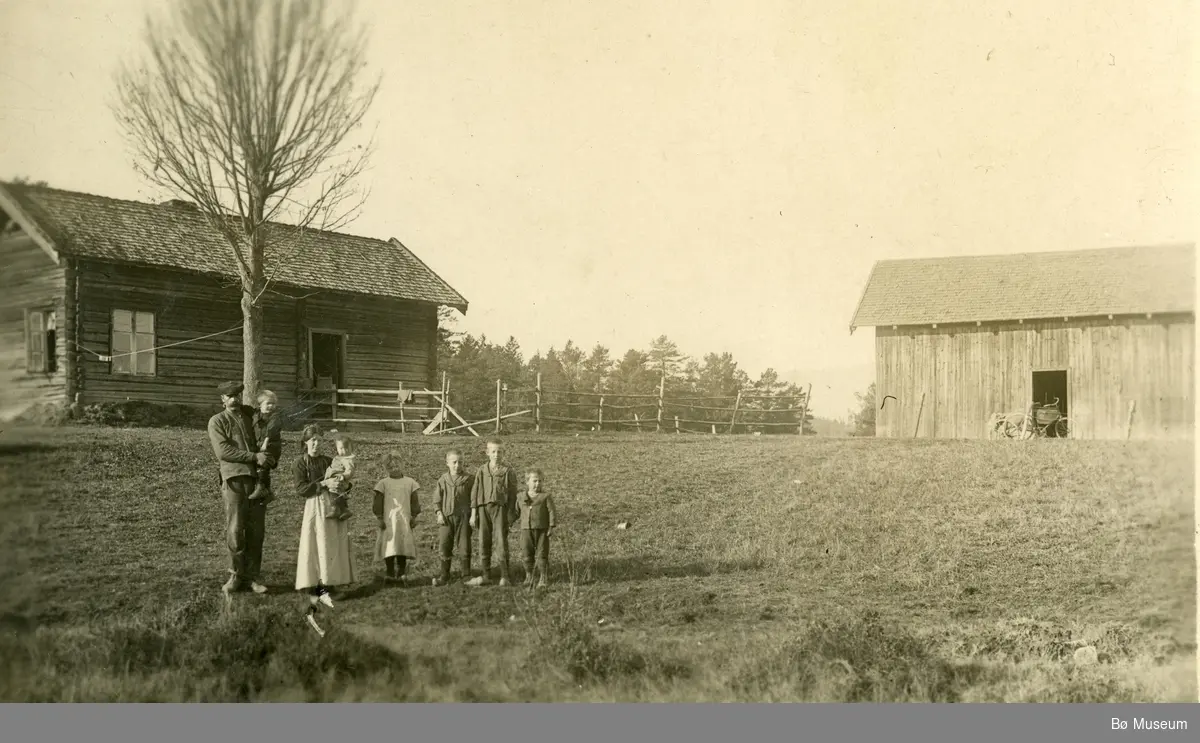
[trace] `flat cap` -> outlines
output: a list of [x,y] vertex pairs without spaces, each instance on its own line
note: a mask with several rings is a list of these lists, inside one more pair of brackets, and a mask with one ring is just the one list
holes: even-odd
[[241,394],[244,389],[244,385],[242,383],[231,381],[227,381],[218,386],[218,390],[221,395],[233,397]]

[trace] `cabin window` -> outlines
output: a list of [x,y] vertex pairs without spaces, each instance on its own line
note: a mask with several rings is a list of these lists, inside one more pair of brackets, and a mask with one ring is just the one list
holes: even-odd
[[111,373],[144,376],[153,376],[156,372],[155,330],[156,329],[154,313],[115,309],[112,313]]
[[52,374],[57,371],[57,351],[56,312],[52,309],[29,310],[26,314],[26,334],[27,372]]

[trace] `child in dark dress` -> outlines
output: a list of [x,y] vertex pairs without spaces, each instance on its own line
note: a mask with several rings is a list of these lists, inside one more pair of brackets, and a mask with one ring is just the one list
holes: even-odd
[[268,503],[275,499],[271,484],[271,473],[278,465],[282,447],[282,422],[277,412],[278,399],[275,393],[269,390],[262,390],[257,397],[258,408],[252,412],[255,440],[259,451],[267,455],[267,463],[257,468],[256,487],[248,499]]

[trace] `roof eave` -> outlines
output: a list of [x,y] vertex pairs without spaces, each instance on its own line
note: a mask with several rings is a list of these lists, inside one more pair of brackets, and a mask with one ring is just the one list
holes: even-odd
[[936,325],[955,325],[981,323],[990,324],[1020,322],[1031,322],[1061,319],[1068,316],[1071,320],[1106,317],[1129,317],[1147,315],[1195,315],[1194,308],[1182,309],[1165,309],[1124,310],[1110,312],[1098,311],[1069,315],[1038,315],[996,318],[963,318],[914,321],[910,319],[884,320],[872,320],[864,322],[857,322],[851,328],[866,327],[916,327]]
[[62,262],[59,252],[53,242],[40,226],[23,208],[8,189],[8,185],[0,181],[0,206],[33,240],[36,245],[40,248],[59,266]]
[[863,303],[869,290],[880,262],[877,259],[873,264],[867,280],[864,285],[851,320],[849,328],[850,335],[853,335],[854,331],[859,327],[858,318],[862,308]]
[[465,316],[467,312],[468,302],[459,291],[450,285],[447,281],[431,268],[413,251],[396,238],[392,237],[388,241],[399,247],[405,251],[410,255],[427,271],[441,282],[444,286],[452,291],[461,300],[461,304],[446,304],[457,310]]
[[[310,292],[360,296],[438,306],[450,306],[466,315],[467,303],[464,299],[461,303],[451,304],[438,300],[380,293],[329,288],[277,280],[272,283],[278,287]],[[67,250],[61,254],[92,263],[134,267],[155,270],[172,271],[181,273],[218,279],[236,280],[236,275],[190,268],[174,265],[123,260],[72,252]]]

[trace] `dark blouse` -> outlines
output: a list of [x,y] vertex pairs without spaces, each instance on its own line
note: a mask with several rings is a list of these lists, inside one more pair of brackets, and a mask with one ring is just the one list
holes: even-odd
[[330,458],[321,454],[311,457],[305,453],[296,460],[293,470],[293,474],[297,496],[304,498],[316,497],[323,489],[319,482],[324,479],[325,472],[332,462]]

